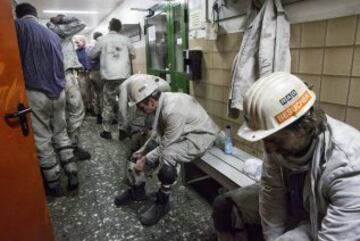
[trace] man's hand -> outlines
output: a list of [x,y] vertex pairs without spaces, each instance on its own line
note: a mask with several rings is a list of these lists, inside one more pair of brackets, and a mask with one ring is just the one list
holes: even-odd
[[143,156],[143,152],[141,149],[137,151],[132,154],[131,158],[135,163],[139,158],[140,160]]
[[140,172],[144,171],[146,164],[147,160],[146,157],[141,157],[141,158],[137,160],[134,166],[134,168],[133,166],[135,172]]

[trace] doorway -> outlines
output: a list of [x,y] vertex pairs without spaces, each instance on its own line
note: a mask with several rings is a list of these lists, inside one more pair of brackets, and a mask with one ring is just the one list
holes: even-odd
[[168,81],[173,91],[180,92],[189,93],[189,84],[184,69],[183,51],[188,48],[188,17],[186,4],[181,2],[169,2],[158,5],[156,8],[153,15],[145,18],[146,46],[147,73],[162,77]]

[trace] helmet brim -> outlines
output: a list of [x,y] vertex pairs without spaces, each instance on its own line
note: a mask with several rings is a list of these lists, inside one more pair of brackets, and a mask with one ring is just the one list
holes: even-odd
[[255,131],[250,128],[247,124],[248,123],[245,123],[238,129],[237,134],[238,136],[248,141],[253,142],[261,140],[274,133],[277,131],[278,131],[278,129],[264,130],[257,130]]
[[295,115],[291,117],[285,122],[283,124],[279,125],[275,128],[274,128],[267,130],[262,129],[258,130],[254,130],[250,128],[246,122],[242,124],[242,125],[238,130],[237,135],[242,138],[248,141],[253,142],[261,140],[278,131],[286,127],[297,120],[307,112],[308,112],[313,105],[314,105],[316,98],[315,94],[311,91],[310,92],[311,98],[309,103],[308,104],[308,105]]
[[132,107],[137,105],[138,104],[132,101],[129,101],[128,104],[129,107]]

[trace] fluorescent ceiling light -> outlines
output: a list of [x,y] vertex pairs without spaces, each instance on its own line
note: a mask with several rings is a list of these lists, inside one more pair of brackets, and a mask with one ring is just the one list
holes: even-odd
[[94,11],[72,10],[62,10],[58,9],[60,10],[43,10],[44,13],[57,14],[55,13],[62,14],[96,14],[100,13],[98,11]]

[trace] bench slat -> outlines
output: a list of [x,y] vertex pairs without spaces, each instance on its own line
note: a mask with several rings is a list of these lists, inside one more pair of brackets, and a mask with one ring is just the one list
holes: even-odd
[[228,155],[225,153],[220,149],[216,147],[215,147],[211,149],[207,152],[214,156],[223,161],[234,168],[241,172],[243,170],[244,164],[244,160],[235,157],[231,155]]
[[[198,162],[202,161],[206,163],[218,172],[232,181],[241,187],[253,184],[255,181],[244,174],[242,171],[243,162],[242,162],[238,159],[232,157],[231,161],[227,158],[221,157],[223,158],[228,160],[226,161],[222,160],[222,159],[210,152],[207,152],[199,161],[199,159],[194,162],[195,165]],[[228,161],[231,163],[230,165]],[[225,154],[228,157],[232,156],[228,156]]]

